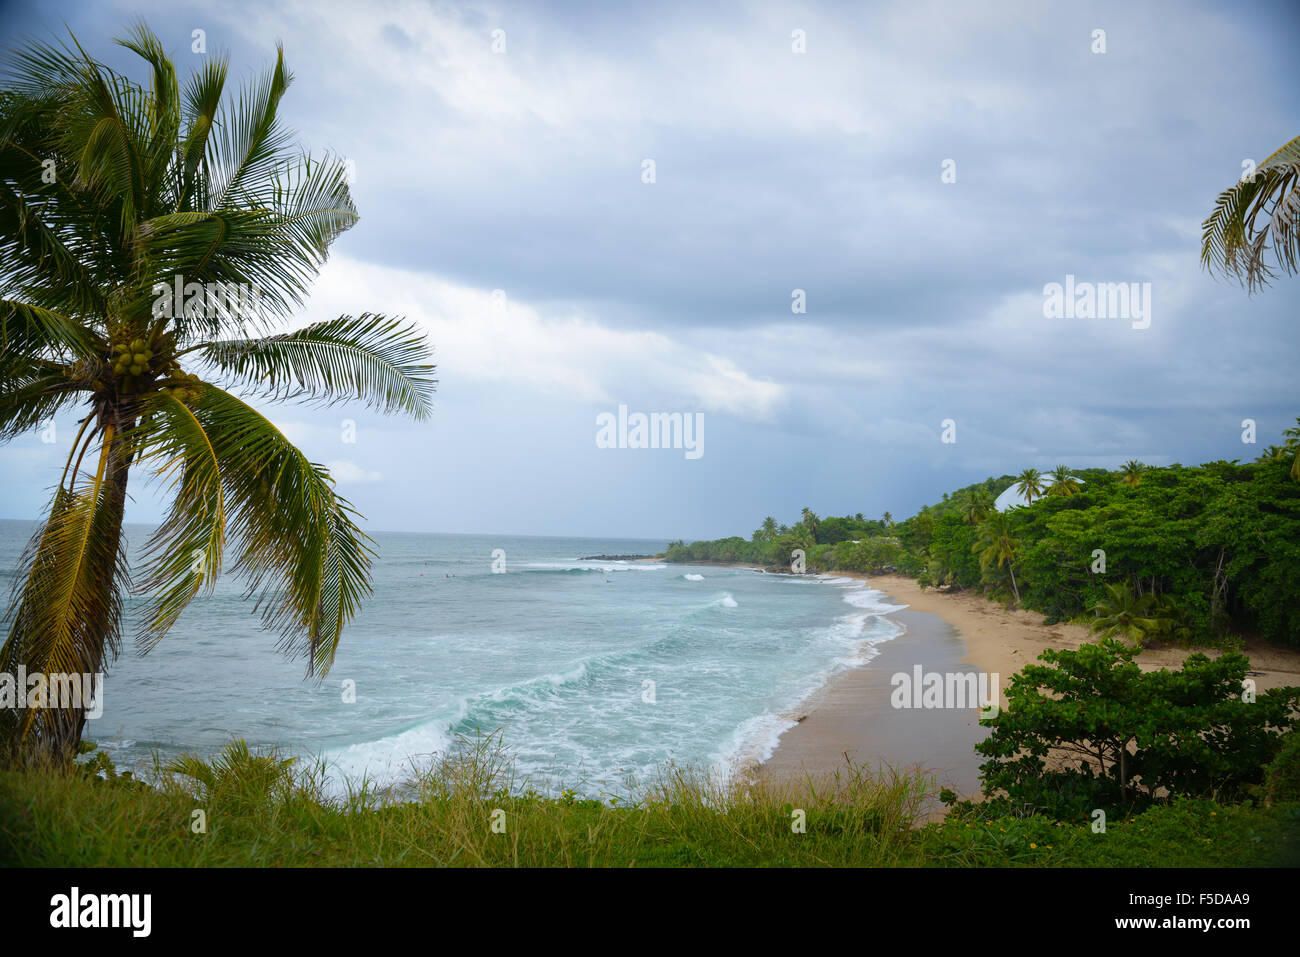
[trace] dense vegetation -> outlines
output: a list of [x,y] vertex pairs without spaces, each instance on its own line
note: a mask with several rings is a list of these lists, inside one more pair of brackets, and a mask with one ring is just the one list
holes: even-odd
[[[960,847],[968,862],[996,863],[1023,839],[1038,853],[1050,846],[1061,864],[1175,864],[1216,839],[1202,834],[1197,815],[1218,819],[1212,831],[1250,820],[1248,841],[1257,851],[1263,839],[1255,815],[1300,799],[1300,688],[1280,688],[1256,694],[1247,680],[1249,661],[1234,651],[1251,632],[1278,644],[1300,646],[1300,427],[1250,463],[1218,461],[1195,467],[1151,468],[1133,460],[1117,471],[1059,467],[1046,476],[1033,469],[964,487],[905,520],[819,517],[806,507],[793,527],[768,518],[750,538],[670,545],[666,560],[748,562],[782,570],[892,572],[915,577],[922,586],[972,590],[1043,613],[1049,622],[1076,618],[1090,623],[1100,639],[1073,651],[1047,651],[1011,679],[1006,710],[982,721],[992,732],[979,746],[983,799],[973,803],[945,794],[951,813],[930,835],[927,854]],[[1180,670],[1142,671],[1132,659],[1150,642],[1218,646],[1228,652],[1215,658],[1193,653]],[[1123,821],[1127,839],[1150,835],[1141,851],[1076,837],[1106,819]],[[1026,503],[998,512],[994,500],[1013,485]],[[1283,829],[1292,843],[1300,821],[1293,810]],[[1205,863],[1229,863],[1208,854]]]
[[1292,793],[1296,761],[1293,729],[1299,724],[1300,688],[1284,687],[1258,693],[1245,680],[1251,664],[1243,654],[1230,652],[1213,659],[1199,653],[1189,656],[1181,670],[1144,671],[1133,661],[1138,649],[1113,637],[1072,650],[1048,650],[1012,677],[1005,710],[982,722],[993,730],[974,750],[990,759],[980,767],[983,789],[991,805],[1020,814],[1037,813],[1065,820],[1083,818],[1099,808],[1113,818],[1150,806],[1169,795],[1237,802],[1270,796],[1282,800]]
[[[1255,462],[1217,461],[1198,466],[1147,467],[1133,461],[1120,470],[1062,468],[1045,477],[1032,469],[965,487],[903,521],[819,517],[807,508],[794,526],[779,525],[769,517],[748,541],[739,537],[669,546],[665,558],[677,562],[725,561],[789,568],[796,550],[802,550],[808,571],[895,572],[917,578],[921,585],[974,590],[1039,611],[1051,622],[1084,616],[1101,621],[1105,634],[1121,634],[1138,643],[1162,639],[1182,645],[1239,645],[1241,636],[1253,632],[1276,644],[1300,645],[1300,427],[1286,431],[1282,445],[1269,447]],[[1002,513],[993,509],[994,499],[1013,484],[1030,502]]]

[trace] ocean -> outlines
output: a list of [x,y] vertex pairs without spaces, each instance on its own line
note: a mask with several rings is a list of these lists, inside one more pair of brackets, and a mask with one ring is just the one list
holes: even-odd
[[[670,762],[727,777],[740,763],[765,760],[804,702],[836,672],[863,664],[902,629],[887,616],[898,607],[860,582],[833,577],[767,574],[749,568],[582,559],[592,555],[657,554],[664,541],[371,532],[377,548],[373,595],[346,631],[332,670],[323,682],[304,680],[304,663],[280,656],[233,575],[221,578],[212,597],[196,599],[163,643],[141,658],[129,640],[105,680],[103,716],[88,723],[87,739],[97,742],[120,769],[148,770],[155,752],[165,759],[187,751],[209,756],[234,737],[326,761],[333,788],[364,774],[380,784],[396,783],[416,764],[451,748],[459,737],[499,732],[520,780],[548,794],[562,786],[591,797],[625,796]],[[34,522],[0,521],[0,574],[7,591]],[[129,552],[134,557],[150,529],[128,525]],[[144,608],[143,598],[128,602],[128,620]]]

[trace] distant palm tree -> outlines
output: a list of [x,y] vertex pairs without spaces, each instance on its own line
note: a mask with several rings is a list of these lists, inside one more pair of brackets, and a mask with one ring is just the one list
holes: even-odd
[[1297,481],[1300,481],[1300,418],[1297,418],[1297,426],[1284,431],[1283,435],[1287,438],[1284,446],[1288,451],[1295,450],[1290,471],[1290,476]]
[[995,564],[999,568],[1007,566],[1017,604],[1020,600],[1013,566],[1020,544],[1014,535],[1011,519],[1006,513],[992,512],[979,524],[977,539],[971,551],[979,552],[981,568],[986,569]]
[[1276,445],[1269,445],[1264,448],[1254,461],[1260,463],[1290,457],[1292,451],[1284,446]]
[[944,553],[932,554],[926,550],[926,575],[931,583],[936,587],[942,587],[950,583],[952,576],[951,568]]
[[1276,459],[1291,459],[1290,476],[1300,482],[1300,418],[1297,418],[1297,426],[1284,431],[1285,442],[1280,446],[1274,445],[1267,446],[1255,460],[1257,462],[1264,462]]
[[1185,647],[1191,644],[1197,634],[1195,624],[1187,610],[1172,595],[1162,595],[1155,603],[1152,609],[1152,616],[1155,621],[1154,633],[1160,637]]
[[1147,470],[1147,466],[1135,460],[1130,460],[1121,468],[1121,483],[1134,488],[1140,484],[1143,473]]
[[1092,624],[1092,630],[1101,633],[1102,637],[1121,636],[1139,645],[1158,632],[1160,627],[1159,621],[1153,614],[1154,599],[1152,595],[1135,595],[1127,583],[1118,585],[1104,584],[1105,595],[1094,603],[1093,610],[1097,617]]
[[1041,472],[1034,468],[1026,468],[1018,477],[1017,491],[1028,503],[1032,503],[1035,498],[1041,496],[1044,490]]
[[818,525],[818,517],[807,507],[803,507],[801,511],[802,523],[815,540],[816,532]]
[[1079,483],[1070,473],[1066,466],[1061,465],[1052,470],[1050,474],[1052,482],[1047,491],[1047,495],[1054,496],[1069,497],[1076,493],[1080,487]]
[[1243,179],[1219,195],[1212,213],[1203,223],[1201,266],[1212,273],[1216,268],[1241,280],[1252,294],[1275,276],[1264,260],[1270,244],[1279,267],[1290,276],[1300,270],[1300,137],[1296,137],[1272,154],[1257,166],[1253,176]]
[[[305,396],[331,403],[355,397],[384,410],[427,417],[434,383],[422,334],[381,316],[341,317],[276,335],[270,320],[230,306],[229,288],[255,289],[270,317],[288,317],[300,303],[334,239],[357,221],[341,159],[310,157],[294,146],[276,115],[291,78],[280,50],[274,68],[234,99],[223,99],[229,62],[210,56],[182,88],[157,36],[141,24],[119,43],[146,61],[152,80],[142,87],[73,46],[28,45],[16,55],[0,105],[0,438],[9,440],[61,411],[87,402],[46,517],[23,557],[0,672],[101,673],[118,653],[128,576],[122,526],[130,470],[146,469],[173,495],[167,517],[147,541],[134,593],[150,596],[135,641],[144,652],[164,637],[196,594],[212,590],[228,541],[264,624],[278,633],[281,650],[306,657],[308,675],[322,676],[330,668],[344,628],[370,589],[371,548],[325,469],[310,462],[268,419],[226,389],[182,367],[182,358],[269,399]],[[0,739],[14,748],[70,756],[81,739],[85,707],[0,711]],[[161,295],[178,283],[186,299],[166,307]]]
[[969,491],[964,497],[962,503],[962,513],[965,520],[968,524],[975,525],[982,521],[995,510],[995,500],[988,490],[981,488],[976,488]]
[[769,516],[764,518],[761,527],[761,535],[763,540],[768,541],[772,541],[777,537],[778,531],[777,521],[773,517]]
[[882,517],[882,521],[886,529],[892,527],[893,522],[892,515],[889,511],[885,511]]

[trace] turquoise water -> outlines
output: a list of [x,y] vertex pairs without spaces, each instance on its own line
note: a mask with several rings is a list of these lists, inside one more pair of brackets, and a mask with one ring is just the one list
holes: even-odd
[[[447,749],[458,736],[500,730],[521,775],[545,790],[561,781],[588,795],[622,793],[667,761],[730,773],[738,761],[763,760],[792,721],[791,712],[835,672],[868,661],[874,645],[899,633],[881,594],[849,580],[767,574],[743,568],[577,560],[591,554],[655,554],[667,544],[659,541],[372,533],[378,547],[374,594],[345,634],[333,669],[323,683],[303,681],[304,665],[277,655],[273,636],[261,631],[236,579],[224,576],[212,597],[196,599],[173,631],[149,655],[139,658],[129,644],[105,680],[103,717],[89,723],[88,738],[97,741],[120,767],[148,768],[152,751],[212,753],[232,737],[325,758],[336,780],[366,773],[384,783],[399,779],[413,761]],[[0,571],[7,587],[33,524],[0,521]],[[148,528],[128,527],[131,552],[143,544]],[[492,572],[494,549],[505,552],[505,573]],[[345,681],[355,682],[356,703],[344,702]]]

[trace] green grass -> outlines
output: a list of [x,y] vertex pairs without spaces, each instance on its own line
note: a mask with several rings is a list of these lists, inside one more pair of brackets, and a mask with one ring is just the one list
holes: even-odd
[[974,814],[950,816],[941,826],[931,828],[925,838],[928,865],[947,866],[1130,867],[1175,867],[1300,866],[1300,803],[1267,807],[1218,804],[1212,801],[1183,798],[1166,805],[1153,807],[1127,820],[1108,822],[1105,833],[1093,833],[1091,821],[1059,822],[1039,815],[1023,818],[979,818],[977,805]]
[[[319,767],[296,768],[275,755],[252,755],[238,741],[212,762],[181,761],[148,786],[121,776],[98,777],[83,770],[0,771],[0,864],[8,866],[397,866],[653,867],[864,866],[1215,866],[1294,864],[1300,861],[1300,805],[1259,808],[1189,800],[1155,808],[1129,821],[1112,822],[1104,834],[1093,834],[1087,822],[1065,825],[1042,818],[980,820],[978,806],[964,808],[941,823],[915,826],[930,783],[914,775],[887,771],[871,773],[853,765],[819,787],[805,786],[798,799],[771,789],[723,787],[694,772],[669,767],[635,804],[546,797],[518,786],[504,754],[489,738],[413,774],[398,792],[385,795],[366,785],[341,800],[324,797]],[[207,832],[195,833],[195,810],[203,810]],[[804,811],[806,830],[796,833],[797,810]]]

